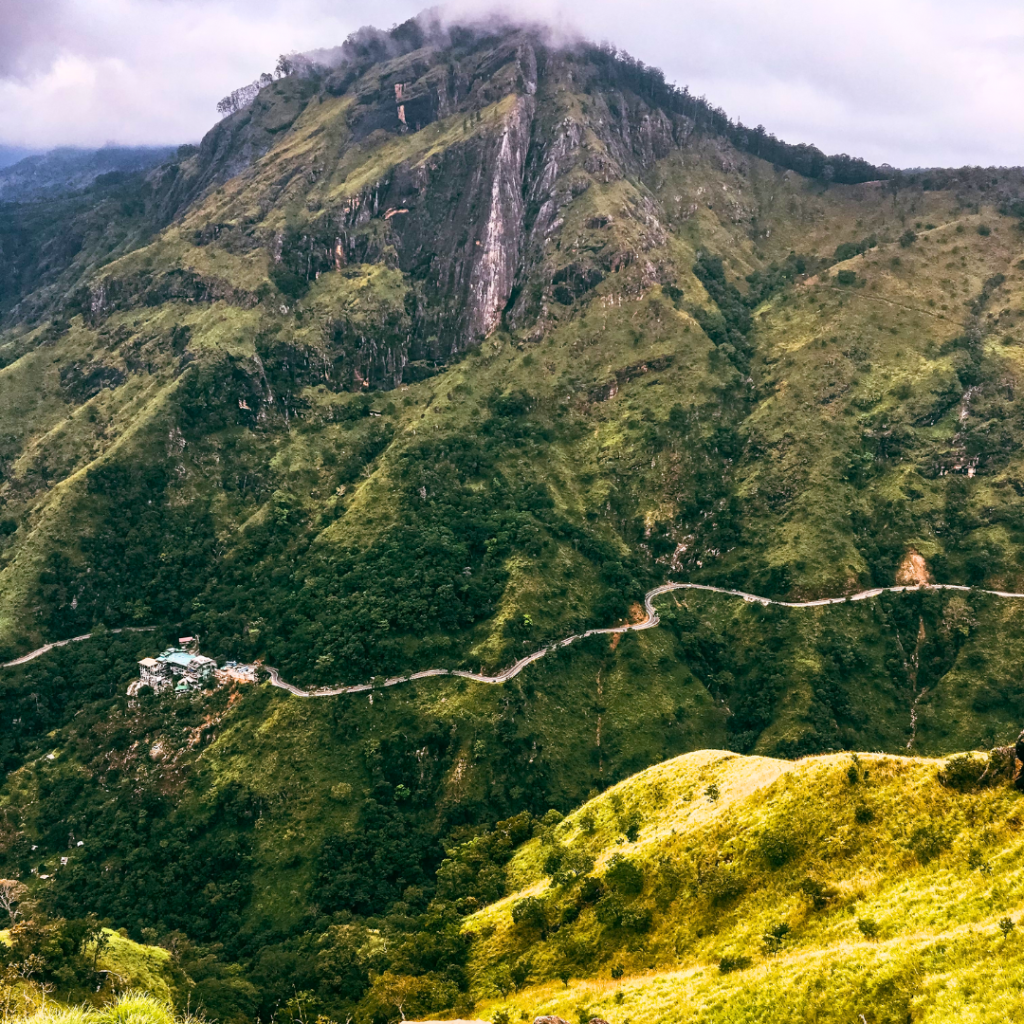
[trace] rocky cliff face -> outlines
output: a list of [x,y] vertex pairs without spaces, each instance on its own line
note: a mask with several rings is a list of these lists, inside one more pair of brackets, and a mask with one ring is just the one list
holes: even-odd
[[[431,373],[503,324],[518,328],[543,319],[552,302],[571,305],[606,277],[624,271],[622,293],[638,294],[657,277],[643,253],[664,243],[661,210],[639,180],[655,161],[687,145],[694,127],[688,118],[617,87],[585,49],[554,49],[537,32],[442,31],[435,26],[348,48],[342,65],[327,75],[304,71],[266,86],[251,104],[215,125],[198,147],[140,178],[132,195],[139,212],[119,247],[127,251],[167,224],[178,224],[154,242],[149,255],[110,263],[109,227],[94,243],[94,260],[110,268],[89,274],[89,260],[77,255],[79,283],[57,300],[65,318],[82,312],[94,327],[115,312],[176,301],[204,304],[219,302],[290,318],[310,306],[332,276],[352,276],[356,267],[381,267],[399,272],[385,295],[363,296],[358,316],[349,301],[320,308],[321,339],[295,339],[294,365],[331,365],[330,387],[389,388]],[[595,183],[605,187],[621,181],[625,200],[613,213],[591,215],[564,240],[567,213]],[[75,278],[47,255],[54,286],[33,301],[42,310]]]
[[[651,197],[631,183],[631,200],[617,217],[594,218],[587,229],[600,232],[598,243],[567,262],[561,255],[564,211],[596,181],[604,185],[639,176],[659,158],[688,142],[693,124],[619,92],[603,94],[599,72],[579,53],[549,50],[538,38],[521,33],[492,45],[475,45],[469,54],[426,48],[379,68],[371,81],[332,78],[330,89],[356,101],[347,116],[350,146],[401,140],[414,154],[383,168],[373,181],[319,209],[303,226],[275,238],[272,258],[307,281],[355,264],[384,263],[402,271],[410,331],[385,358],[378,347],[370,363],[355,352],[358,377],[382,387],[401,383],[408,364],[443,361],[478,343],[507,318],[516,327],[539,315],[554,293],[572,303],[607,275],[641,263],[640,252],[665,241]],[[457,137],[424,153],[412,137],[452,136]],[[588,95],[585,113],[573,95],[582,88]]]
[[467,344],[490,333],[499,323],[502,311],[510,295],[519,260],[523,231],[524,203],[524,170],[534,108],[532,97],[518,97],[506,120],[492,163],[493,168],[487,214],[478,244],[480,249],[470,276],[468,312],[460,341]]

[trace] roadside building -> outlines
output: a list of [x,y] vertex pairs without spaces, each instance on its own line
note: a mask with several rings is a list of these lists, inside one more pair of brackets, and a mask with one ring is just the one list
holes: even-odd
[[[154,692],[159,692],[171,685],[171,674],[166,665],[153,658],[146,658],[139,661],[140,677],[136,686],[150,686]],[[129,687],[129,693],[133,692]]]
[[255,683],[257,676],[257,665],[239,663],[235,661],[227,661],[222,668],[218,670],[218,678],[224,683],[234,682],[241,683]]
[[139,663],[140,678],[128,686],[128,696],[134,696],[144,687],[149,687],[155,692],[160,692],[174,686],[175,692],[187,692],[191,689],[202,685],[216,673],[217,665],[214,659],[176,648],[170,648],[155,658],[144,658]]
[[184,681],[190,684],[200,684],[216,670],[216,663],[213,659],[178,649],[170,649],[161,654],[156,660],[165,664],[169,670],[173,678]]

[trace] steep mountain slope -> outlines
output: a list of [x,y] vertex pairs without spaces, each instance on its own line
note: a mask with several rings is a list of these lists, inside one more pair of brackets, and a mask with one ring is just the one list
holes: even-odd
[[[473,994],[460,916],[505,895],[504,862],[553,807],[565,811],[645,766],[706,746],[787,757],[851,748],[939,754],[1009,742],[1021,727],[1021,601],[927,590],[820,608],[786,609],[703,592],[663,595],[659,629],[560,648],[500,687],[441,677],[357,696],[302,701],[261,685],[127,700],[137,661],[188,630],[209,654],[271,663],[292,683],[315,690],[433,666],[495,671],[566,635],[636,617],[643,592],[670,577],[796,600],[929,579],[1022,592],[1019,372],[1024,304],[1021,172],[971,170],[905,175],[749,131],[632,60],[591,46],[554,47],[534,30],[439,29],[424,20],[350,40],[333,69],[298,66],[161,167],[50,202],[0,210],[0,635],[5,660],[46,641],[95,631],[94,638],[0,674],[0,866],[12,877],[32,878],[53,914],[96,913],[177,951],[215,1018],[350,1016],[382,1023],[397,1016],[370,977],[417,978],[423,1010],[466,1009]],[[156,625],[153,634],[109,634],[122,625]]]
[[[284,79],[218,128],[173,176],[185,197],[276,137],[272,150],[201,200],[150,244],[116,261],[69,296],[61,318],[44,328],[9,331],[5,441],[4,629],[11,640],[76,633],[96,622],[185,621],[227,655],[264,653],[300,684],[347,682],[451,656],[468,664],[503,665],[527,644],[621,615],[649,581],[681,573],[777,594],[839,593],[861,583],[893,583],[901,558],[918,550],[938,579],[1016,586],[1012,385],[1020,283],[1017,218],[969,212],[982,186],[1005,206],[1014,175],[954,178],[957,190],[902,183],[828,186],[766,164],[685,118],[602,84],[607,69],[584,54],[545,51],[526,35],[472,41],[454,72],[430,46],[338,82]],[[443,70],[435,121],[409,131],[415,97]],[[108,536],[142,501],[147,509],[134,538]],[[911,654],[889,680],[906,687]],[[159,202],[174,210],[177,184]]]
[[1016,1012],[1021,952],[1016,930],[1024,898],[1019,877],[1021,796],[1008,785],[1009,750],[992,758],[966,754],[945,762],[877,755],[830,755],[793,763],[703,750],[654,767],[612,788],[521,848],[506,869],[518,892],[465,920],[473,945],[470,968],[474,992],[488,998],[482,1016],[556,1013],[566,1019],[729,1021],[865,1021],[1002,1020]]

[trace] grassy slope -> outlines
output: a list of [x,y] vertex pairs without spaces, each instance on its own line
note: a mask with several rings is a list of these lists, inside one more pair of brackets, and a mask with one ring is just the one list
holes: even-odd
[[[97,960],[97,970],[109,973],[114,988],[121,992],[131,989],[141,990],[155,1000],[170,1004],[185,996],[180,990],[181,972],[171,968],[171,953],[161,947],[137,943],[113,930],[105,929],[107,941]],[[45,1006],[47,994],[30,984],[26,984],[17,991],[25,1013],[38,1002]],[[0,931],[0,942],[8,942],[8,931]]]
[[[1015,921],[1024,907],[1020,870],[1020,796],[1007,786],[963,795],[937,782],[941,761],[873,755],[830,755],[791,763],[703,750],[654,767],[616,786],[569,816],[554,831],[553,841],[594,856],[599,877],[617,853],[639,865],[647,882],[635,901],[653,912],[650,930],[642,934],[598,923],[592,906],[543,942],[534,930],[511,923],[510,908],[527,893],[567,905],[574,895],[551,888],[542,867],[553,840],[535,839],[518,853],[509,870],[521,891],[466,920],[474,936],[474,988],[486,1001],[483,1017],[497,1008],[492,980],[497,964],[531,959],[534,980],[507,1001],[516,1009],[573,1018],[579,1006],[612,1022],[687,1020],[702,1021],[865,1020],[1002,1020],[1019,1005],[1020,937],[1013,931],[1005,939],[997,923],[1006,916]],[[778,952],[767,951],[762,937],[781,923],[789,928]],[[747,969],[724,975],[717,966],[724,956],[750,959]],[[622,823],[634,814],[642,823],[635,843],[625,840]],[[819,910],[808,893],[810,879],[827,894]],[[565,964],[573,978],[567,988],[553,978]],[[875,922],[878,935],[866,937],[857,921]],[[611,967],[624,968],[622,980],[609,979]]]
[[145,989],[125,991],[108,1005],[99,1007],[67,1006],[53,1000],[41,1002],[37,1007],[12,1015],[11,1020],[28,1024],[116,1024],[128,1020],[140,1024],[189,1024],[198,1019],[190,1014],[177,1015],[165,1000]]

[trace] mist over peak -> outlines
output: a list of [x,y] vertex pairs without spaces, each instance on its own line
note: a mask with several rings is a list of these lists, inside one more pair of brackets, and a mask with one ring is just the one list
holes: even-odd
[[313,63],[335,69],[346,65],[376,63],[397,58],[425,47],[442,49],[453,46],[471,46],[516,33],[526,33],[539,43],[555,47],[565,47],[582,44],[585,38],[577,29],[517,14],[509,9],[498,7],[486,12],[448,7],[432,7],[387,30],[367,25],[354,32],[339,46],[310,50],[298,55]]

